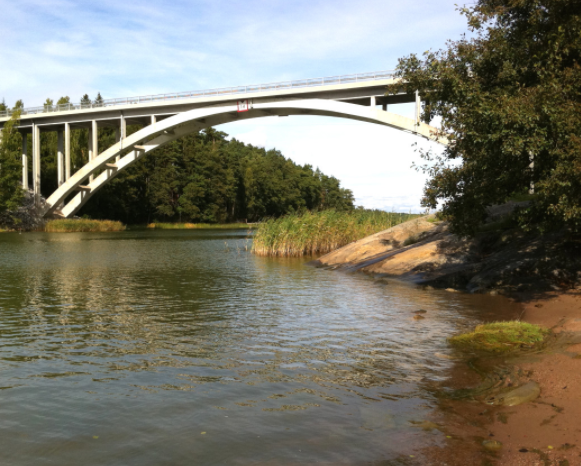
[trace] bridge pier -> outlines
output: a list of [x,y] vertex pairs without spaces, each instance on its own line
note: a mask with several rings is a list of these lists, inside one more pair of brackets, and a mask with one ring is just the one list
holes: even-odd
[[[89,163],[98,156],[98,126],[96,120],[91,120],[91,125],[89,130],[88,145],[89,143],[88,154]],[[92,182],[95,177],[91,174],[88,181]]]
[[60,186],[63,184],[64,180],[64,137],[63,130],[58,130],[57,133],[57,185]]
[[40,128],[37,124],[33,123],[32,130],[33,168],[33,186],[35,202],[35,206],[40,210],[41,202],[41,169],[40,146]]
[[64,125],[64,177],[66,182],[69,179],[71,174],[71,152],[70,141],[71,135],[70,128],[70,124],[65,122]]
[[[123,148],[122,142],[126,137],[126,121],[122,113],[120,116],[120,120],[119,127],[115,129],[116,137],[116,141],[117,143],[121,142],[121,148]],[[115,159],[118,163],[120,159],[120,155],[118,155]]]
[[22,188],[27,191],[29,187],[28,176],[28,158],[27,135],[25,132],[22,136]]

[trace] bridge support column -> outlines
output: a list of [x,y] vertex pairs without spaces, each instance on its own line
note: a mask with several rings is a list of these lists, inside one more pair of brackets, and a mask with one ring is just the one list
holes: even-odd
[[416,120],[416,124],[418,125],[422,122],[420,121],[421,117],[421,101],[419,93],[419,91],[415,91],[415,107],[416,113],[415,111]]
[[35,201],[36,208],[40,208],[41,200],[41,170],[40,147],[40,128],[37,124],[33,124],[32,134],[33,158],[33,185]]
[[59,130],[57,133],[57,182],[58,186],[62,185],[64,181],[64,137],[63,130]]
[[27,138],[27,134],[23,134],[22,137],[22,188],[27,191],[29,187],[28,178],[28,155]]
[[65,122],[64,127],[64,173],[65,181],[69,179],[71,174],[71,155],[70,140],[71,136],[70,129],[70,124]]
[[[91,120],[91,126],[89,130],[89,136],[88,140],[89,148],[88,147],[89,162],[98,156],[98,126],[96,120]],[[94,176],[91,174],[89,178],[89,182],[93,182]]]
[[375,108],[376,106],[376,98],[375,96],[371,96],[370,99],[370,106],[371,108]]
[[[116,142],[122,142],[126,137],[126,122],[123,115],[121,115],[120,118],[120,123],[118,128],[116,128]],[[116,158],[116,162],[120,161],[120,156],[119,154]],[[123,148],[121,143],[121,149]]]

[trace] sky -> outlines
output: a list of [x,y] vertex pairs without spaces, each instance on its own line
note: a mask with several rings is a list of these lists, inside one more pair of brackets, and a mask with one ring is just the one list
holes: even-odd
[[[465,20],[456,10],[457,0],[417,0],[413,2],[397,0],[164,0],[129,2],[106,0],[0,0],[0,97],[11,107],[17,99],[23,99],[25,107],[39,106],[47,99],[68,96],[76,103],[85,92],[94,98],[99,91],[105,99],[359,73],[394,69],[400,57],[444,47],[448,39],[458,39],[466,30]],[[216,128],[242,141],[270,149],[275,148],[298,163],[311,165],[339,179],[343,186],[353,191],[357,205],[388,210],[418,212],[426,175],[410,167],[421,164],[417,148],[441,150],[437,145],[391,128],[344,119],[309,116],[294,116],[286,118],[270,117],[222,125]],[[413,105],[390,106],[390,111],[408,116],[413,116]]]

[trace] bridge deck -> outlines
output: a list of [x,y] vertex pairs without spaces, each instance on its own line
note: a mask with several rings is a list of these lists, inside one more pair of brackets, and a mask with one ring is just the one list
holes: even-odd
[[[179,113],[197,108],[230,105],[236,101],[249,99],[256,103],[264,103],[302,99],[325,99],[342,101],[363,105],[370,105],[371,97],[375,97],[376,105],[389,105],[416,101],[414,95],[399,95],[385,96],[385,86],[396,82],[392,72],[379,72],[346,76],[250,86],[183,93],[105,100],[101,106],[67,104],[48,108],[40,107],[25,109],[20,119],[20,131],[30,132],[34,123],[46,131],[56,130],[67,122],[73,128],[90,127],[92,120],[99,120],[99,126],[117,126],[119,118],[122,114],[128,123],[149,124],[153,115],[159,120]],[[0,129],[9,118],[7,111],[3,117],[0,112]]]

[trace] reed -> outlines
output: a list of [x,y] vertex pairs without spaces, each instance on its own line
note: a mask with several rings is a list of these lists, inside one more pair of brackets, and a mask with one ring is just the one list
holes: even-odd
[[147,225],[147,229],[161,229],[165,230],[184,229],[243,229],[256,228],[256,224],[239,223],[219,224],[195,223],[151,223]]
[[419,216],[414,214],[392,213],[375,210],[357,209],[353,211],[341,212],[330,210],[287,215],[277,219],[272,219],[262,222],[259,226],[254,236],[252,249],[255,254],[266,256],[300,256],[325,254],[347,244]]
[[48,221],[44,227],[44,231],[49,232],[107,232],[124,231],[127,227],[118,221],[102,220],[80,219],[58,219]]

